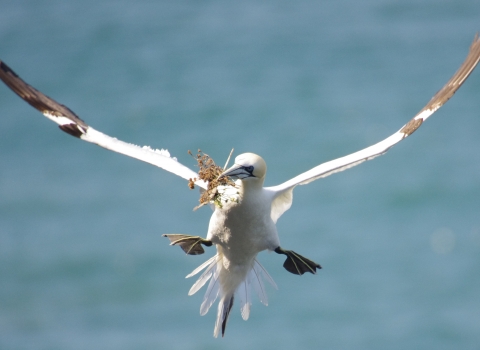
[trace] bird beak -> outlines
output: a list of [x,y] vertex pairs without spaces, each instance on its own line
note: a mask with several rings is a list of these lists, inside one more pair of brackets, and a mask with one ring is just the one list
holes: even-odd
[[233,179],[243,179],[248,177],[252,177],[254,176],[251,172],[247,171],[245,167],[241,165],[234,164],[234,165],[223,172],[218,178],[219,179],[223,177],[229,177]]

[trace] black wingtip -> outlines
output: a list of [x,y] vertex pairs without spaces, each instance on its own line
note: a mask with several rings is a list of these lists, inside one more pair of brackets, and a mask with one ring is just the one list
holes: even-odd
[[0,69],[6,73],[9,74],[13,75],[14,77],[18,77],[18,75],[6,64],[2,61],[0,59]]
[[79,126],[76,124],[65,124],[63,125],[59,125],[59,128],[63,131],[70,135],[78,138],[85,133],[85,132],[81,130]]
[[81,119],[69,108],[57,102],[23,81],[10,67],[2,61],[0,61],[0,79],[14,92],[27,103],[51,119],[50,117],[65,117],[73,122],[69,124],[61,125],[60,129],[73,136],[77,137],[86,132],[88,125]]

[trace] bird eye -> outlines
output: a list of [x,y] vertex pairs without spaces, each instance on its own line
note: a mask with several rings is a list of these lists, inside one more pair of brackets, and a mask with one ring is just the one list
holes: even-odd
[[252,173],[254,169],[254,167],[252,166],[247,166],[249,167],[245,167],[245,170],[250,173]]

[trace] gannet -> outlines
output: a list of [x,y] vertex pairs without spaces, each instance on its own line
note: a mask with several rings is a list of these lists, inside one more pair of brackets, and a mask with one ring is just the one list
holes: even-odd
[[[268,302],[262,278],[276,287],[274,281],[256,259],[257,253],[267,250],[286,255],[284,266],[289,272],[300,275],[308,272],[315,274],[320,265],[291,250],[281,248],[277,232],[276,223],[280,216],[291,207],[294,188],[352,167],[384,154],[393,146],[409,136],[419,128],[423,122],[448,101],[468,77],[480,60],[480,41],[477,34],[463,63],[452,77],[414,117],[395,133],[378,143],[346,156],[319,165],[277,186],[263,187],[267,166],[261,157],[252,153],[241,154],[235,158],[234,165],[221,173],[218,178],[228,177],[237,181],[233,185],[219,187],[222,202],[212,206],[214,210],[211,217],[206,238],[179,234],[166,234],[173,245],[178,245],[188,254],[196,255],[204,253],[203,246],[216,246],[216,255],[195,269],[187,278],[205,270],[189,291],[189,295],[194,294],[210,280],[200,311],[201,315],[206,314],[216,299],[220,298],[213,336],[224,335],[227,321],[235,296],[239,297],[242,318],[247,320],[250,314],[252,285],[264,305]],[[159,167],[192,182],[203,191],[208,190],[208,183],[198,178],[197,173],[180,163],[164,149],[158,150],[146,146],[141,147],[118,140],[95,130],[76,115],[72,110],[50,98],[26,83],[12,69],[0,60],[0,79],[20,97],[58,125],[61,130],[77,138],[143,161]]]

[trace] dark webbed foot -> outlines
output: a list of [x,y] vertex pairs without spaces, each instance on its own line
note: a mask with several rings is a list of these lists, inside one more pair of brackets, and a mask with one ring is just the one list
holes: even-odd
[[289,250],[284,250],[280,247],[277,247],[274,251],[278,254],[283,254],[288,256],[283,265],[286,270],[294,274],[303,275],[306,271],[316,275],[316,268],[321,269],[320,265],[308,259],[293,251]]
[[204,248],[203,250],[202,244],[206,246],[212,246],[212,242],[203,238],[199,236],[193,236],[181,234],[162,234],[170,240],[170,245],[178,245],[186,254],[193,255],[199,255],[204,253]]

